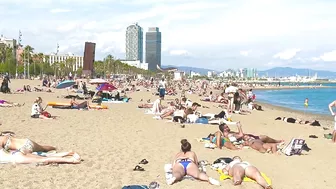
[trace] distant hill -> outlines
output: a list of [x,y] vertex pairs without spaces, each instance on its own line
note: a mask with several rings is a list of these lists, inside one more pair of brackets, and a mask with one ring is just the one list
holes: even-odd
[[202,75],[207,75],[208,71],[214,71],[214,70],[202,68],[191,67],[185,66],[181,66],[165,65],[160,66],[164,69],[173,67],[178,69],[180,71],[187,72],[185,73],[190,73],[192,71],[198,73],[200,73]]
[[302,69],[286,67],[278,67],[274,68],[262,71],[258,71],[258,76],[260,77],[264,76],[273,77],[285,77],[298,75],[303,76],[309,76],[307,75],[314,76],[316,72],[318,77],[318,78],[322,78],[335,79],[336,77],[336,72],[326,71],[320,70]]

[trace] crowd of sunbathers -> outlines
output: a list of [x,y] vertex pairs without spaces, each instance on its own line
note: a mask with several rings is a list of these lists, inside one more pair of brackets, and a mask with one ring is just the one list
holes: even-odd
[[[240,150],[246,147],[262,153],[280,154],[280,150],[284,147],[284,140],[276,139],[266,135],[244,133],[241,122],[232,122],[230,113],[249,114],[253,110],[264,111],[261,105],[255,103],[256,97],[251,90],[246,91],[237,88],[237,91],[232,91],[224,92],[217,96],[211,91],[207,95],[206,86],[202,94],[199,95],[204,103],[215,103],[221,105],[222,110],[217,114],[206,114],[202,115],[198,110],[199,107],[207,107],[196,102],[193,102],[185,96],[185,89],[181,93],[181,99],[177,98],[173,101],[168,101],[167,104],[163,104],[163,100],[166,93],[159,93],[160,97],[153,102],[147,101],[138,105],[138,108],[144,108],[150,110],[146,113],[155,114],[155,119],[171,119],[172,122],[187,123],[202,123],[209,124],[213,123],[218,124],[219,130],[202,139],[203,143],[206,140],[211,148],[217,148],[221,149],[225,148],[231,150]],[[181,180],[184,176],[188,175],[200,180],[209,182],[214,185],[221,185],[218,181],[207,176],[205,172],[200,172],[198,159],[195,153],[191,151],[191,144],[185,139],[181,141],[181,151],[176,154],[173,161],[173,167],[172,171],[173,177],[166,181],[169,185]],[[244,177],[248,177],[255,181],[264,188],[268,189],[272,188],[261,175],[260,171],[256,167],[236,156],[224,166],[219,168],[223,173],[233,177],[233,184],[237,185],[241,184]],[[304,121],[299,119],[278,117],[276,120],[282,120],[289,123],[295,123],[316,126],[321,126],[317,120],[309,121]],[[236,127],[237,132],[232,131],[229,126]],[[189,93],[195,93],[190,87]],[[247,107],[247,110],[243,110],[243,106]],[[306,145],[307,151],[311,150]]]

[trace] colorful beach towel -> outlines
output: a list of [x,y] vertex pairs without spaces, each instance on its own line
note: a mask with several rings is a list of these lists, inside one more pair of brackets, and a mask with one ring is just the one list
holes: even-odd
[[[223,173],[222,170],[217,170],[220,175],[220,180],[234,179],[232,177]],[[272,185],[271,179],[266,175],[263,173],[261,173],[262,176],[266,181],[268,185]],[[243,181],[246,182],[252,182],[256,183],[257,182],[247,177],[244,177]]]

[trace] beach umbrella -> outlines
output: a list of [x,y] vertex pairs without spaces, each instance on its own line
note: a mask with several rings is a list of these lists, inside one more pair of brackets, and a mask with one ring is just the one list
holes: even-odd
[[60,83],[56,86],[56,89],[62,89],[73,86],[76,82],[72,80],[66,80]]
[[238,88],[234,86],[229,86],[229,87],[225,89],[225,93],[234,93],[238,91]]
[[118,89],[113,85],[108,83],[105,83],[100,85],[96,88],[98,91],[112,91]]
[[96,79],[92,79],[88,82],[91,84],[104,84],[109,82],[103,79],[98,78]]

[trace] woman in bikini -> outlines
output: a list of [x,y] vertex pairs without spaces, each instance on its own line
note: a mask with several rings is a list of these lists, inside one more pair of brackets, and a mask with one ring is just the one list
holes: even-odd
[[171,179],[167,180],[167,184],[171,185],[178,181],[182,180],[184,176],[188,175],[194,178],[202,181],[206,181],[214,185],[220,185],[219,181],[216,180],[207,176],[206,173],[200,171],[198,167],[198,160],[196,155],[195,152],[191,151],[191,145],[186,139],[182,139],[184,140],[181,140],[181,152],[177,153],[174,159],[172,166],[172,172],[173,176]]
[[29,139],[21,139],[13,137],[12,134],[8,133],[0,136],[0,140],[1,148],[2,148],[7,151],[14,150],[16,150],[21,152],[24,154],[35,152],[46,152],[54,150],[56,150],[56,148],[52,146],[50,146],[40,145],[33,141]]
[[9,151],[2,149],[0,149],[0,161],[3,162],[19,164],[26,164],[35,163],[45,165],[55,163],[79,164],[81,162],[81,158],[80,157],[77,153],[73,152],[64,152],[53,154],[47,157],[31,154],[23,154],[22,152],[18,151]]
[[234,158],[233,156],[233,161],[231,162],[222,170],[224,174],[227,174],[233,177],[233,184],[235,185],[239,185],[241,184],[244,177],[247,177],[253,180],[254,180],[265,189],[272,189],[272,188],[266,181],[262,176],[260,172],[256,167],[245,161],[242,161],[241,157],[236,156]]
[[0,98],[0,107],[16,107],[16,106],[18,107],[23,106],[21,104],[7,101],[5,100],[1,100]]
[[274,154],[277,153],[278,148],[277,147],[277,143],[264,143],[261,139],[257,139],[253,137],[248,135],[244,135],[243,138],[244,142],[243,145],[248,146],[252,148],[257,151],[261,152],[262,153],[270,152]]

